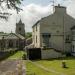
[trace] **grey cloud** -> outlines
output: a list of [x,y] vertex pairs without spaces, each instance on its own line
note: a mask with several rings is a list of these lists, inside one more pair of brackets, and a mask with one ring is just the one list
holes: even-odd
[[[32,31],[32,25],[36,23],[36,21],[37,21],[41,18],[47,16],[52,13],[53,9],[53,6],[52,8],[51,4],[47,6],[43,6],[34,4],[31,4],[29,5],[21,7],[23,8],[23,11],[22,11],[17,15],[15,11],[13,10],[9,10],[9,12],[13,13],[9,18],[8,22],[4,21],[5,20],[0,20],[0,31],[9,32],[11,32],[11,29],[14,33],[15,31],[15,25],[17,21],[18,23],[20,16],[22,20],[22,21],[25,25],[25,28],[27,32],[30,31]],[[75,17],[75,12],[74,14],[75,10],[74,8],[75,4],[75,1],[73,0],[71,0],[73,1],[69,3],[67,0],[63,5],[67,7],[68,14],[69,14],[74,17]]]

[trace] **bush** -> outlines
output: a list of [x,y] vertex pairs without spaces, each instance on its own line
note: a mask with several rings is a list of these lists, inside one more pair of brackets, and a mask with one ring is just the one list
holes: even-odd
[[22,57],[23,60],[26,60],[26,56],[25,53]]
[[71,56],[71,53],[70,52],[66,52],[66,56]]
[[1,51],[0,54],[0,61],[1,61],[8,58],[10,56],[11,56],[17,52],[16,50],[12,50],[8,51]]

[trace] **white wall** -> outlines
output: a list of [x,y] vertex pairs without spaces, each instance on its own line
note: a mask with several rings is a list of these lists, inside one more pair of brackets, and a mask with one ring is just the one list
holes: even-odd
[[61,55],[63,54],[57,52],[52,49],[48,50],[41,50],[41,55],[42,59],[46,59],[55,58],[63,57],[65,55]]
[[[64,6],[64,8],[59,6],[54,8],[56,8],[56,9],[55,13],[46,17],[41,19],[39,23],[33,27],[35,28],[33,29],[36,29],[36,26],[37,26],[38,29],[36,33],[36,30],[35,31],[33,36],[34,36],[33,40],[34,42],[34,46],[37,47],[42,47],[43,40],[42,35],[42,33],[50,33],[51,34],[50,41],[51,45],[52,43],[52,48],[54,48],[58,50],[65,51],[71,51],[71,43],[65,43],[65,40],[67,35],[71,35],[71,31],[70,28],[75,25],[75,19],[70,16],[66,13],[66,9]],[[38,40],[36,44],[36,36],[38,36],[37,40]]]

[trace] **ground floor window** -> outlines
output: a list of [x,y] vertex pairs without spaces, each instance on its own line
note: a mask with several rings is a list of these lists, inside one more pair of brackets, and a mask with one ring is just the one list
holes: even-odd
[[13,41],[11,40],[9,40],[9,48],[12,48],[13,46]]
[[72,44],[72,52],[75,52],[74,48],[75,50],[75,48],[74,44],[73,46]]
[[47,33],[43,33],[42,35],[43,41],[43,45],[46,47],[50,47],[50,40],[51,34]]
[[19,45],[19,41],[17,39],[16,43],[16,47],[20,46]]

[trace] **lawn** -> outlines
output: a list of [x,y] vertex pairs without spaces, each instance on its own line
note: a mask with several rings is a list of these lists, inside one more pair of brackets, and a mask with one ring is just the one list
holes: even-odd
[[[68,58],[60,59],[46,60],[42,60],[32,61],[34,62],[40,65],[41,65],[46,68],[50,70],[52,70],[59,73],[59,74],[54,73],[52,72],[48,72],[39,67],[34,64],[30,63],[32,62],[27,62],[26,67],[27,65],[27,73],[35,73],[35,75],[62,75],[62,74],[65,75],[75,75],[75,58],[71,57],[66,57]],[[66,64],[68,68],[62,68],[62,61],[65,60],[66,62]],[[40,74],[38,74],[38,73],[39,73]]]
[[36,66],[30,62],[28,61],[26,61],[26,66],[27,72],[26,70],[26,75],[56,75],[54,73],[48,72]]
[[9,59],[22,59],[22,56],[26,53],[23,51],[19,51],[17,52],[13,55],[8,58]]

